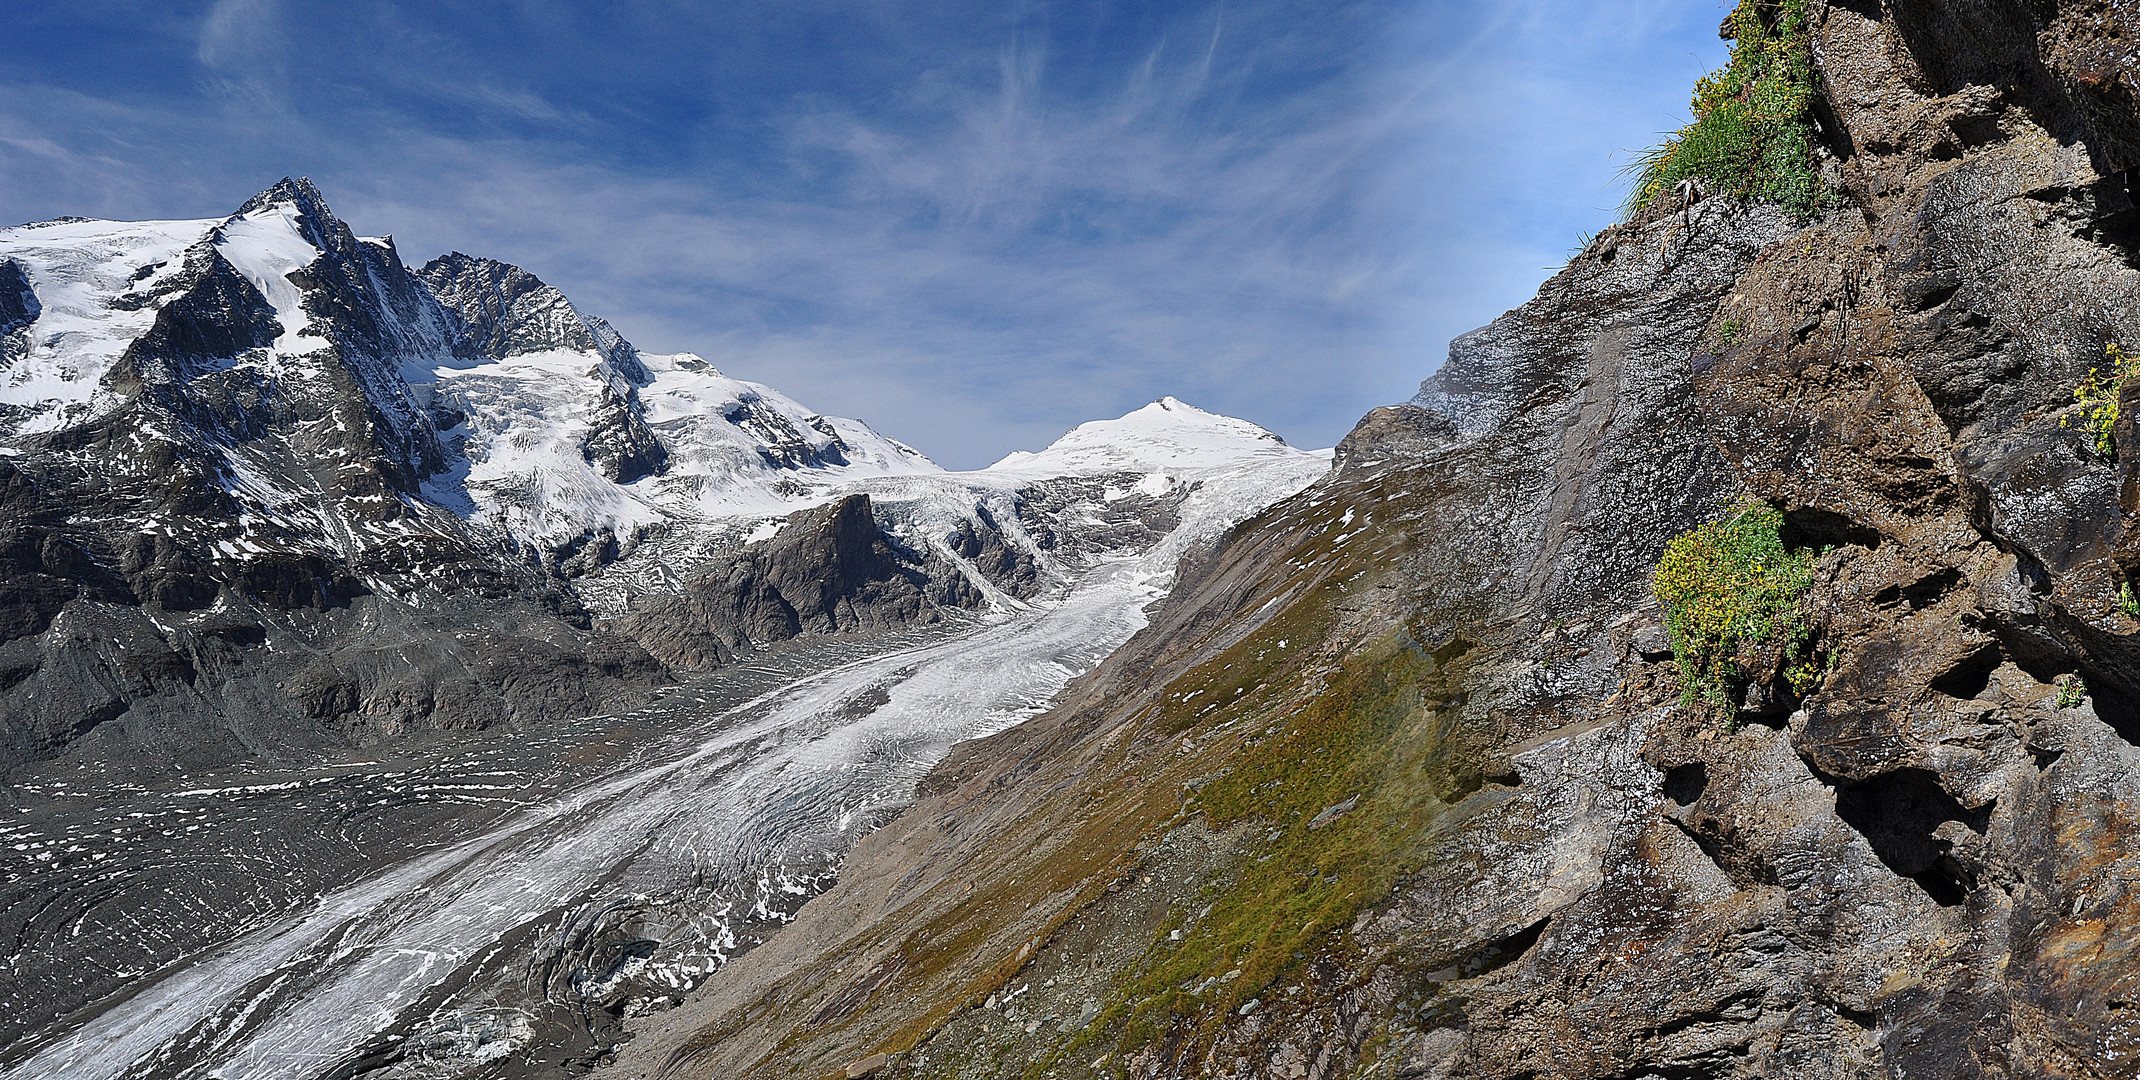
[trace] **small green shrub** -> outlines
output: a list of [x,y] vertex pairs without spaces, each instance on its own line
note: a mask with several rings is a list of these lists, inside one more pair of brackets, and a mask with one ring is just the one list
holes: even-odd
[[2120,584],[2118,609],[2129,618],[2140,619],[2140,597],[2136,597],[2131,584],[2128,582]]
[[1742,508],[1726,519],[1701,526],[1668,541],[1654,577],[1654,591],[1665,611],[1666,625],[1682,674],[1684,703],[1705,704],[1727,719],[1735,715],[1733,691],[1776,662],[1779,650],[1795,690],[1811,689],[1821,670],[1805,656],[1809,627],[1799,604],[1812,583],[1813,552],[1787,550],[1781,539],[1782,515],[1770,507],[1755,505]]
[[1834,197],[1818,172],[1811,107],[1816,93],[1810,50],[1810,0],[1784,0],[1780,5],[1742,0],[1726,22],[1734,43],[1728,65],[1697,82],[1691,105],[1694,120],[1636,159],[1629,169],[1636,179],[1627,205],[1630,211],[1686,179],[1704,180],[1721,195],[1774,202],[1801,219],[1816,216]]
[[2088,694],[2084,680],[2077,673],[2059,677],[2056,684],[2057,688],[2056,707],[2062,709],[2074,708],[2082,704]]
[[[2120,417],[2119,390],[2126,379],[2140,374],[2140,354],[2128,354],[2119,343],[2109,343],[2104,350],[2109,362],[2108,374],[2100,367],[2093,367],[2072,394],[2080,406],[2079,421],[2082,429],[2092,434],[2096,452],[2112,463],[2117,460],[2114,432]],[[2075,418],[2070,415],[2061,419],[2061,427],[2071,426]]]

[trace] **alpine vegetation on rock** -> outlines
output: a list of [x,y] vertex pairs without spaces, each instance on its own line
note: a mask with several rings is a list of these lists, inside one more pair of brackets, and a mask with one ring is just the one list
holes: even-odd
[[1462,338],[1413,402],[1372,411],[1338,449],[1332,475],[1241,527],[1179,587],[1145,630],[1049,714],[955,751],[924,783],[918,805],[859,844],[842,879],[783,934],[626,1044],[621,1074],[671,1077],[833,1075],[850,1066],[890,1077],[1964,1077],[2128,1075],[2140,1044],[2128,1008],[2140,922],[2132,823],[2140,812],[2140,604],[2134,603],[2134,385],[2120,371],[2108,453],[2096,443],[2111,358],[2140,339],[2140,7],[2121,2],[1747,3],[1726,24],[1742,46],[1700,99],[1760,153],[1711,153],[1685,131],[1630,209],[1519,309]]

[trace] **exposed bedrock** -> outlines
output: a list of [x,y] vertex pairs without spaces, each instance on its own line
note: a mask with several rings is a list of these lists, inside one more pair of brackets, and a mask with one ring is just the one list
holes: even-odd
[[[2128,408],[2106,456],[2080,421],[2073,391],[2111,346],[2140,346],[2134,168],[2140,165],[2140,9],[2125,3],[1968,3],[1812,4],[1827,169],[1845,204],[1812,223],[1694,191],[1667,192],[1600,236],[1525,305],[1462,339],[1413,403],[1374,411],[1343,444],[1332,476],[1239,529],[1132,642],[1048,715],[952,754],[909,812],[860,844],[837,885],[789,928],[626,1045],[623,1074],[677,1077],[825,1075],[884,1051],[887,1076],[1564,1077],[1606,1078],[2128,1076],[2140,1044],[2132,987],[2140,980],[2140,603],[2128,599],[2140,559],[2140,442]],[[1817,667],[1799,686],[1757,685],[1732,723],[1686,706],[1648,581],[1665,541],[1748,498],[1784,511],[1785,541],[1818,554],[1809,605]]]
[[[614,625],[666,662],[689,668],[717,666],[741,648],[773,644],[803,636],[874,631],[937,622],[945,609],[985,607],[986,595],[934,551],[917,554],[900,547],[878,526],[868,494],[856,494],[787,517],[776,536],[748,546],[735,556],[694,575],[675,593],[636,597]],[[992,530],[993,543],[984,545],[970,522],[961,534],[960,554],[997,554],[1005,545]]]
[[0,338],[12,335],[32,324],[38,317],[42,309],[34,291],[19,265],[12,260],[0,261]]

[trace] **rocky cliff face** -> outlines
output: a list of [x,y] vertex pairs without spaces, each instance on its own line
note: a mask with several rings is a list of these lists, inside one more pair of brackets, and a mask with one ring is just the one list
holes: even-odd
[[[2131,836],[2140,805],[2140,609],[2123,599],[2140,557],[2130,526],[2139,456],[2128,407],[2112,461],[2078,422],[2073,390],[2112,347],[2139,344],[2140,8],[2128,3],[1810,3],[1826,176],[1844,197],[1816,222],[1681,187],[1604,233],[1523,307],[1463,338],[1414,402],[1376,411],[1342,445],[1331,477],[1245,526],[1190,575],[1152,626],[1047,716],[953,754],[910,812],[860,844],[835,890],[629,1047],[621,1071],[646,1076],[836,1075],[851,1062],[899,1076],[1917,1077],[2129,1075],[2139,1033],[2129,1021],[2140,908]],[[1757,685],[1733,722],[1686,705],[1649,579],[1667,540],[1750,498],[1783,512],[1785,542],[1818,554],[1808,608],[1820,669],[1803,691]]]
[[516,266],[454,252],[430,261],[418,273],[440,300],[462,317],[475,347],[495,361],[559,351],[597,358],[597,406],[590,411],[588,430],[579,437],[580,455],[610,481],[625,485],[662,471],[667,462],[667,450],[645,424],[645,408],[636,391],[654,380],[634,348],[601,319],[580,314],[561,292]]
[[988,597],[942,561],[899,550],[877,525],[868,494],[853,494],[826,506],[789,515],[774,537],[752,545],[732,560],[699,571],[676,592],[638,598],[616,624],[668,663],[691,668],[717,666],[740,649],[790,640],[808,634],[860,633],[938,621],[942,608],[983,608]]

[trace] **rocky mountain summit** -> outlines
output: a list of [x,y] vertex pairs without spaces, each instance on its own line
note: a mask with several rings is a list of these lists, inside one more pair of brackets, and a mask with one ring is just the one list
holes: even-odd
[[[2131,1017],[2140,914],[2132,823],[2140,813],[2140,549],[2134,538],[2140,280],[2140,7],[2127,2],[1745,2],[1725,24],[1742,51],[1697,93],[1701,142],[1669,145],[1628,218],[1594,238],[1529,303],[1461,339],[1413,402],[1376,410],[1340,445],[1332,474],[1246,524],[1190,570],[1152,624],[1045,716],[958,749],[929,776],[916,805],[855,848],[837,885],[679,1008],[642,1022],[616,1070],[626,1076],[1673,1078],[2131,1076],[2140,1035]],[[1740,626],[1740,673],[1704,697],[1687,612],[1660,606],[1655,574],[1674,546],[1769,522],[1773,562],[1803,569],[1779,638]],[[1755,165],[1787,170],[1739,183],[1699,154],[1773,128],[1800,140]],[[1720,595],[1775,568],[1708,582]]]

